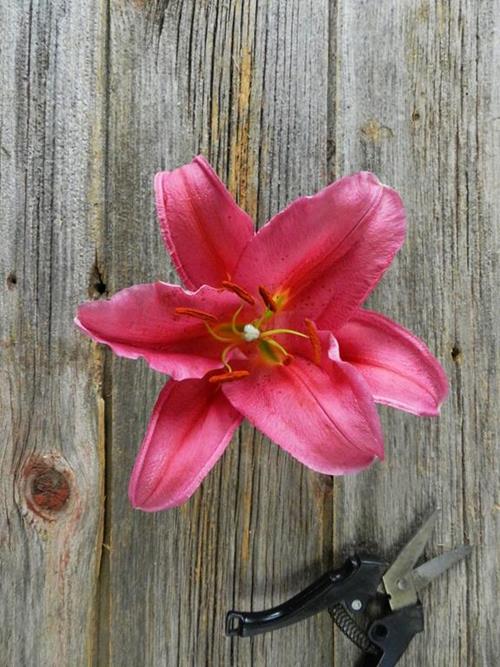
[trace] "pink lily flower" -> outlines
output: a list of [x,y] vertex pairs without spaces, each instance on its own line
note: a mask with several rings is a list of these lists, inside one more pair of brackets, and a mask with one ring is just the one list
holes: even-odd
[[162,282],[134,286],[120,291],[109,300],[81,304],[75,323],[94,340],[108,345],[120,356],[145,359],[152,368],[171,377],[159,395],[131,476],[128,494],[133,506],[150,512],[180,505],[191,496],[220,457],[244,417],[295,458],[312,469],[332,476],[358,472],[384,456],[382,431],[374,402],[386,404],[418,415],[436,415],[447,393],[447,379],[440,365],[420,339],[386,317],[360,307],[404,242],[405,215],[400,196],[370,173],[362,172],[340,179],[313,196],[298,198],[255,233],[251,219],[236,203],[205,159],[197,156],[193,162],[174,171],[158,173],[155,179],[156,200],[163,239],[186,289]]

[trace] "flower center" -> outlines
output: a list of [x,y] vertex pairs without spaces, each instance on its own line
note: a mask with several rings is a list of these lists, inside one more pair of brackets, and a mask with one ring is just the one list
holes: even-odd
[[243,337],[246,342],[251,342],[257,340],[260,336],[260,330],[251,323],[244,325],[243,330]]
[[175,309],[177,314],[194,317],[203,321],[208,332],[212,338],[225,344],[221,354],[221,362],[227,371],[210,377],[210,382],[226,382],[240,379],[248,375],[250,371],[234,370],[229,362],[230,355],[235,349],[243,347],[245,352],[249,350],[244,346],[255,345],[262,359],[270,364],[279,365],[288,365],[293,359],[283,344],[275,339],[275,336],[290,335],[309,339],[312,345],[314,362],[319,363],[320,349],[320,344],[315,325],[309,320],[305,320],[306,333],[292,329],[284,328],[266,328],[282,306],[284,298],[282,295],[274,295],[264,286],[259,286],[259,291],[264,307],[260,314],[250,322],[242,323],[238,321],[240,315],[245,305],[255,306],[255,300],[249,292],[240,286],[230,281],[223,281],[224,288],[238,295],[244,303],[236,310],[229,322],[220,322],[213,314],[196,309],[181,307]]

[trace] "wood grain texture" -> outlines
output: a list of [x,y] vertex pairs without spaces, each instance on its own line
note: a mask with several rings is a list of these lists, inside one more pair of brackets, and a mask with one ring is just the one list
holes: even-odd
[[85,665],[95,633],[94,611],[102,526],[103,406],[100,385],[101,352],[77,334],[72,322],[77,302],[94,295],[98,196],[92,153],[97,149],[95,93],[95,58],[99,51],[99,17],[95,3],[37,2],[2,2],[0,23],[3,31],[1,55],[2,94],[0,168],[1,184],[1,254],[2,285],[0,289],[1,420],[0,533],[1,563],[0,664],[8,666]]
[[[291,596],[362,543],[391,558],[433,504],[443,509],[429,555],[465,541],[475,545],[474,556],[425,592],[426,633],[413,642],[401,665],[491,667],[498,656],[498,430],[496,418],[499,312],[497,272],[500,138],[499,0],[440,2],[334,0],[118,0],[14,2],[2,2],[0,196],[2,215],[0,326],[2,436],[0,491],[1,600],[0,663],[16,667],[72,666],[348,666],[358,654],[324,614],[282,631],[250,640],[228,640],[222,634],[228,608],[263,609]],[[134,283],[163,279],[177,281],[160,239],[153,205],[152,175],[187,162],[199,151],[208,157],[239,202],[260,224],[298,195],[312,193],[337,176],[367,168],[401,191],[409,212],[408,242],[368,303],[421,335],[447,368],[452,390],[438,421],[419,418],[382,408],[388,460],[355,478],[333,480],[307,470],[245,424],[193,499],[177,510],[151,515],[131,510],[127,497],[128,477],[152,407],[165,378],[138,362],[114,358],[73,331],[72,319],[76,303],[86,298],[102,298]]]
[[[304,3],[187,3],[169,3],[159,19],[159,6],[113,5],[110,18],[109,198],[109,271],[111,290],[160,277],[178,280],[171,270],[161,242],[153,207],[152,173],[188,162],[199,151],[208,156],[239,201],[261,223],[298,194],[314,191],[326,182],[327,83],[328,58],[323,46],[328,37],[327,8],[322,2],[310,7]],[[224,637],[224,615],[230,607],[267,607],[287,597],[329,565],[332,553],[331,483],[301,467],[250,428],[244,427],[195,497],[181,509],[152,516],[130,510],[126,492],[128,476],[154,400],[165,379],[137,363],[113,360],[109,497],[109,556],[110,626],[104,658],[113,664],[246,665],[325,665],[332,660],[332,628],[327,614],[268,638],[233,643]],[[304,23],[312,30],[302,32]]]
[[[399,321],[422,337],[445,366],[452,388],[438,420],[422,419],[388,409],[382,411],[386,437],[387,460],[365,474],[335,485],[335,545],[350,545],[366,539],[391,557],[433,505],[443,510],[428,554],[465,542],[475,545],[473,558],[433,584],[425,595],[426,632],[415,639],[402,664],[407,665],[491,665],[498,661],[498,633],[493,626],[498,609],[498,466],[498,420],[495,370],[498,366],[499,332],[498,274],[495,270],[498,225],[492,172],[500,154],[498,150],[498,44],[492,52],[494,22],[498,20],[498,3],[340,2],[334,24],[338,64],[334,119],[336,152],[331,170],[337,174],[368,168],[401,192],[409,215],[408,241],[368,304]],[[335,664],[350,664],[355,654],[347,642],[336,642]]]

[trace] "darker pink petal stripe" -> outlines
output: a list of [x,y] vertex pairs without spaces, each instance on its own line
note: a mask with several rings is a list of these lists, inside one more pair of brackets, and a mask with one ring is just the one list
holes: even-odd
[[336,181],[312,197],[301,197],[277,215],[257,233],[244,250],[235,274],[235,281],[255,290],[261,283],[273,291],[288,291],[289,299],[286,308],[289,313],[289,323],[302,323],[304,317],[315,319],[323,329],[337,331],[374,287],[402,244],[405,232],[405,217],[403,205],[397,193],[379,182],[373,174],[361,172]]
[[91,301],[81,304],[77,312],[76,324],[95,341],[109,345],[117,355],[135,359],[142,356],[154,369],[180,379],[191,377],[201,377],[209,371],[220,367],[220,344],[208,335],[204,322],[190,317],[175,314],[175,307],[189,307],[209,312],[220,318],[230,317],[240,302],[236,295],[204,286],[195,292],[187,292],[179,286],[159,282],[151,284],[136,285],[120,291],[108,300]]
[[156,511],[175,507],[186,501],[195,491],[223,453],[242,418],[229,403],[222,392],[205,380],[170,381],[162,390],[153,411],[148,428],[134,467],[129,486],[129,497],[133,506],[146,511]]
[[357,472],[371,464],[375,456],[383,457],[383,445],[379,422],[371,396],[359,374],[342,362],[331,362],[331,368],[320,368],[307,359],[296,357],[290,365],[273,367],[262,365],[255,368],[250,377],[224,386],[223,391],[236,409],[272,440],[301,462],[316,471],[333,475]]
[[350,363],[362,373],[376,401],[422,416],[433,416],[439,414],[439,409],[448,392],[448,382],[443,369],[424,343],[404,327],[377,313],[359,309],[337,334],[342,358]]
[[253,235],[253,224],[251,218],[236,204],[228,190],[205,159],[199,155],[189,164],[172,171],[158,173],[155,178],[155,190],[158,215],[164,240],[179,274],[188,288],[195,288],[204,284],[219,286],[223,280],[230,278],[243,249]]

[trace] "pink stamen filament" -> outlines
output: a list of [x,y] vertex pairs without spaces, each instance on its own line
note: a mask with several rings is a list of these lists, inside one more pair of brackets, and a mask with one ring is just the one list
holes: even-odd
[[[243,326],[237,322],[244,307],[243,303],[234,313],[230,322],[219,324],[216,316],[201,310],[181,307],[175,309],[177,314],[191,316],[202,320],[209,334],[216,340],[227,344],[222,351],[221,360],[227,372],[211,376],[208,382],[215,383],[233,381],[248,376],[250,371],[242,370],[233,370],[229,362],[229,356],[232,350],[247,342],[253,342],[253,339],[246,339]],[[292,329],[282,328],[269,329],[261,332],[256,340],[261,340],[279,352],[282,357],[281,362],[277,358],[274,363],[288,365],[293,359],[284,346],[271,337],[278,335],[292,335],[310,340],[313,348],[313,359],[318,363],[318,354],[321,350],[319,338],[316,328],[311,320],[305,320],[308,335]],[[263,322],[267,319],[271,319],[277,310],[277,304],[270,292],[265,287],[259,287],[259,291],[266,308],[261,317],[249,324],[259,330]],[[224,287],[238,295],[244,301],[253,305],[255,301],[247,291],[230,281],[223,281]],[[210,324],[218,324],[215,330]],[[227,336],[221,335],[222,329]]]
[[272,329],[264,331],[261,335],[261,338],[266,338],[270,336],[281,334],[287,334],[294,335],[308,339],[309,339],[309,336],[294,330],[288,329]]
[[267,344],[268,344],[274,347],[280,351],[284,356],[286,358],[290,356],[287,350],[281,345],[276,341],[272,339],[266,339]]
[[241,335],[241,332],[237,330],[236,326],[237,320],[237,319],[243,308],[242,304],[235,312],[232,318],[231,322],[231,326],[232,330],[235,335]]
[[206,322],[205,321],[205,325],[208,331],[213,338],[222,342],[227,342],[232,343],[234,342],[232,338],[228,338],[220,336],[219,334],[215,332],[213,328]]
[[229,372],[232,372],[232,368],[228,361],[228,356],[231,351],[239,345],[237,343],[233,343],[233,344],[226,346],[222,352],[221,357],[222,362]]
[[274,313],[270,310],[266,309],[263,314],[258,320],[254,321],[254,325],[258,328],[260,329],[261,326],[265,319],[268,319],[273,316]]

